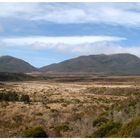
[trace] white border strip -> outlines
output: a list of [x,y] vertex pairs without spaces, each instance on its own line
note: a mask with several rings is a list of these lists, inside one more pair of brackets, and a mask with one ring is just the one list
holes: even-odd
[[0,2],[140,2],[140,0],[0,0]]

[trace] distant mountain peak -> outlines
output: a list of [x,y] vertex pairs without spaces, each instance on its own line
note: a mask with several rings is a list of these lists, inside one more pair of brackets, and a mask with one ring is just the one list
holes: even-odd
[[25,61],[21,59],[19,59],[15,57],[7,55],[3,56],[0,56],[0,72],[9,72],[14,73],[12,72],[17,73],[25,73],[30,72],[38,70],[37,69]]
[[64,62],[57,63],[42,67],[43,68],[38,69],[34,67],[25,61],[12,56],[7,55],[3,56],[0,56],[0,72],[22,73],[26,73],[36,71],[38,71],[50,73],[50,72],[55,74],[56,73],[62,73],[60,74],[67,73],[73,74],[78,73],[97,74],[107,74],[126,75],[139,75],[140,73],[140,58],[132,54],[126,53],[121,53],[117,54],[111,54],[107,55],[105,54],[91,55],[85,56],[81,56],[67,60],[63,61]]
[[54,64],[47,66],[41,68],[41,71],[45,72],[58,73],[85,73],[104,74],[130,74],[134,75],[136,74],[140,74],[140,58],[132,54],[126,53],[120,53],[116,54],[111,54],[107,55],[105,54],[91,55],[87,56],[82,56],[68,60],[55,64]]

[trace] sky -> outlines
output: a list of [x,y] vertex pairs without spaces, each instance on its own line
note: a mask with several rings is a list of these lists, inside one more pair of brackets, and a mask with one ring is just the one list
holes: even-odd
[[126,53],[130,53],[136,55],[140,58],[140,3],[112,3],[108,2],[92,3],[84,3],[80,2],[76,3],[59,3],[55,2],[49,3],[37,3],[0,3],[0,56],[6,55],[10,55],[24,60],[36,67],[40,67],[54,63],[57,63],[65,60],[83,55],[105,54]]

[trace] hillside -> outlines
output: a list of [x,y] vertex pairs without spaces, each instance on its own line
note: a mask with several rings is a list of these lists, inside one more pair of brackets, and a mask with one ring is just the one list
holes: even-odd
[[37,69],[28,63],[23,60],[10,56],[1,56],[0,59],[0,72],[4,72],[17,73],[25,73],[30,72],[38,70]]
[[106,55],[102,54],[100,55],[96,55],[82,56],[68,60],[55,64],[54,64],[47,66],[41,68],[40,70],[44,72],[59,73],[85,73],[104,74],[120,74],[125,75],[130,74],[135,75],[140,74],[140,59],[136,56],[131,54],[123,53],[122,54],[118,54]]
[[10,56],[4,56],[0,57],[0,72],[17,73],[30,73],[34,71],[38,71],[47,73],[58,74],[97,74],[102,75],[106,74],[113,75],[139,75],[140,73],[140,58],[139,58],[136,56],[131,54],[121,53],[123,54],[119,54],[105,55],[104,54],[96,55],[82,56],[64,61],[56,64],[52,64],[47,66],[45,66],[39,69],[36,68],[31,65],[23,60]]

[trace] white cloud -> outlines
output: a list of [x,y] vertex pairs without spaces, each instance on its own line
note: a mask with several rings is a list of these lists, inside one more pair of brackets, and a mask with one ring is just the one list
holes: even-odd
[[[140,26],[140,8],[138,8],[138,4],[128,4],[128,8],[127,5],[127,3],[120,5],[122,4],[116,3],[112,4],[108,3],[100,3],[102,4],[96,3],[89,3],[91,4],[86,3],[84,4],[82,4],[78,7],[75,6],[71,7],[62,7],[60,10],[58,7],[52,8],[52,12],[47,10],[46,14],[40,14],[32,17],[31,19],[34,20],[42,20],[47,21],[64,24],[69,23],[103,23],[115,25],[132,26]],[[137,9],[137,11],[133,9],[136,7]],[[50,6],[46,7],[47,8]]]
[[34,37],[23,37],[9,38],[5,38],[1,39],[3,42],[11,45],[18,45],[22,46],[26,45],[26,46],[30,45],[35,46],[39,45],[41,50],[41,47],[45,48],[44,47],[48,48],[49,45],[56,45],[60,44],[71,45],[83,44],[88,43],[92,43],[106,41],[119,41],[124,40],[126,39],[122,37],[108,36],[76,36],[60,37],[54,37],[40,36],[36,36]]
[[0,3],[0,17],[14,17],[23,18],[27,17],[28,14],[28,19],[34,12],[38,12],[38,8],[37,10],[38,4],[36,3],[33,4],[29,3]]
[[[6,44],[3,46],[25,47],[29,47],[33,49],[34,50],[45,50],[52,49],[50,50],[66,53],[83,54],[95,53],[92,51],[95,50],[95,46],[97,46],[97,51],[99,47],[100,49],[100,45],[103,46],[103,43],[109,43],[121,41],[126,39],[126,38],[114,36],[79,36],[57,37],[38,36],[33,36],[31,37],[22,37],[6,38],[2,38],[0,39],[1,43]],[[102,47],[102,51],[104,50]]]
[[140,46],[129,46],[125,47],[120,45],[116,42],[117,43],[108,41],[102,41],[102,42],[86,43],[74,45],[62,44],[56,44],[58,45],[50,44],[50,45],[48,49],[50,49],[58,51],[60,53],[70,54],[74,54],[78,56],[82,55],[86,55],[101,54],[107,54],[124,53],[128,53],[136,55],[140,57]]
[[41,36],[39,37],[30,37],[12,38],[2,38],[0,39],[1,43],[3,43],[5,47],[7,46],[12,48],[12,46],[17,47],[17,49],[21,47],[30,47],[34,50],[40,50],[47,51],[49,50],[56,51],[61,54],[62,53],[68,54],[72,54],[76,56],[82,55],[103,54],[125,53],[130,53],[136,55],[140,57],[140,46],[123,46],[119,45],[119,41],[124,40],[126,39],[122,37],[108,36],[87,36],[79,37],[81,36],[73,37],[49,37]]
[[82,55],[103,54],[108,54],[123,53],[128,53],[136,55],[140,57],[140,46],[125,46],[125,47],[120,45],[117,43],[112,42],[108,42],[102,41],[104,42],[100,42],[87,44],[77,45],[79,46],[74,47],[70,50],[68,51],[75,52],[78,54]]
[[114,25],[118,25],[134,27],[140,26],[140,4],[138,3],[21,3],[23,4],[17,3],[1,3],[0,6],[0,17],[8,17],[12,18],[13,17],[20,18],[28,20],[38,21],[42,20],[46,22],[51,22],[64,24],[71,23],[104,23]]

